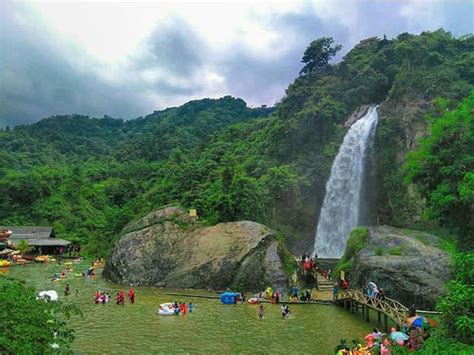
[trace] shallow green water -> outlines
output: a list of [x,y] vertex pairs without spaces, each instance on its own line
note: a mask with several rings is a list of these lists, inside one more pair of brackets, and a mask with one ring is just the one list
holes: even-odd
[[[94,305],[94,295],[96,289],[108,291],[114,296],[121,286],[106,281],[99,276],[96,280],[73,277],[72,273],[86,269],[86,263],[72,266],[75,270],[64,280],[52,283],[50,279],[53,273],[61,271],[62,267],[58,265],[44,265],[38,264],[10,268],[8,275],[24,279],[38,291],[54,289],[58,292],[61,300],[78,303],[83,311],[83,317],[75,317],[70,320],[70,324],[75,330],[75,340],[72,348],[79,354],[95,354],[112,353],[117,354],[168,353],[223,353],[268,354],[298,353],[315,354],[332,354],[341,337],[349,338],[361,338],[370,331],[371,325],[362,320],[360,316],[353,315],[339,307],[323,305],[290,305],[292,317],[288,319],[281,319],[279,305],[265,304],[265,315],[263,320],[258,319],[256,305],[222,305],[219,300],[169,296],[165,293],[182,292],[189,294],[210,294],[204,291],[182,291],[158,288],[136,287],[136,303],[119,306],[112,302],[104,305]],[[171,301],[180,301],[193,302],[196,306],[194,312],[184,316],[157,316],[158,304]],[[69,283],[72,291],[70,296],[65,297],[63,292],[65,283]],[[79,293],[75,294],[77,288]]]

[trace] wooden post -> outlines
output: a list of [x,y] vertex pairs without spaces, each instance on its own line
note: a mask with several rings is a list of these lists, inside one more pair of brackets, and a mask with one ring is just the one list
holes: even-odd
[[369,322],[369,312],[370,308],[368,307],[366,307],[366,321]]
[[381,323],[381,312],[379,311],[377,311],[378,317],[378,323]]
[[384,314],[384,324],[385,330],[387,333],[388,329],[388,323],[387,316],[388,315]]

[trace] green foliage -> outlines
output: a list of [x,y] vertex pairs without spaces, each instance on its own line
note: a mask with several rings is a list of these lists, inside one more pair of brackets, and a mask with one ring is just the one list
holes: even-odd
[[64,319],[70,316],[71,308],[59,303],[37,301],[36,296],[33,290],[26,287],[21,281],[0,276],[0,353],[5,354],[43,354],[54,353],[50,345],[55,343],[58,344],[62,353],[69,353],[69,347],[74,339],[73,332],[67,325]]
[[[2,146],[0,157],[0,219],[6,225],[53,225],[58,237],[80,242],[89,253],[104,255],[127,223],[157,208],[172,203],[197,209],[203,223],[250,219],[282,228],[294,245],[313,233],[315,214],[324,198],[324,185],[345,132],[344,120],[357,106],[388,100],[393,103],[417,97],[430,100],[437,95],[457,100],[472,88],[473,36],[455,38],[449,33],[441,30],[414,35],[406,34],[393,39],[370,38],[360,42],[339,63],[331,64],[331,60],[340,48],[331,38],[315,39],[304,52],[302,73],[288,88],[285,96],[274,109],[250,109],[243,100],[229,97],[192,101],[180,107],[159,111],[145,117],[127,121],[105,117],[100,119],[77,115],[52,117],[31,125],[0,131]],[[378,176],[377,183],[378,194],[377,211],[381,222],[405,227],[416,214],[409,199],[409,184],[403,180],[398,157],[404,131],[400,117],[380,121],[376,144]],[[472,174],[466,174],[459,182],[456,193],[462,205],[471,202]],[[435,200],[450,205],[456,202],[445,198],[446,188],[441,186]]]
[[284,269],[289,277],[292,277],[298,269],[298,265],[295,259],[290,251],[289,251],[284,238],[283,234],[277,232],[278,249],[280,257],[281,257]]
[[398,256],[402,255],[403,249],[404,248],[401,246],[390,248],[388,251],[390,256],[391,255],[394,256]]
[[20,251],[20,255],[23,256],[23,255],[28,253],[33,250],[33,247],[30,246],[27,240],[19,240],[14,246],[16,250]]
[[428,117],[431,122],[428,135],[420,141],[420,147],[415,151],[409,154],[405,167],[408,181],[414,183],[422,196],[426,198],[428,208],[426,214],[428,218],[451,229],[462,237],[461,247],[467,249],[472,248],[472,234],[474,230],[474,220],[472,216],[472,206],[474,202],[474,153],[474,90],[467,98],[462,101],[455,110],[446,111],[448,105],[446,101],[439,100],[439,107],[442,114],[435,117]]
[[384,254],[384,249],[381,247],[376,247],[374,253],[376,254],[374,255],[380,256]]
[[474,253],[459,253],[454,259],[454,269],[456,277],[455,280],[449,282],[446,286],[447,294],[439,299],[437,307],[439,311],[443,312],[442,317],[442,332],[450,338],[468,344],[474,344]]
[[346,246],[345,252],[343,258],[345,260],[350,260],[356,253],[362,249],[367,245],[368,229],[367,227],[355,227],[351,232],[348,240]]
[[351,270],[352,268],[352,260],[349,260],[341,259],[337,264],[332,273],[332,278],[336,280],[339,280],[341,270],[342,271],[347,272]]
[[343,256],[334,269],[333,276],[336,279],[338,279],[341,271],[348,272],[352,267],[353,258],[356,253],[362,249],[367,245],[368,229],[367,227],[355,227],[351,232],[349,238],[347,242],[345,251]]
[[310,74],[327,69],[329,65],[329,61],[333,58],[342,47],[341,45],[334,45],[334,41],[333,38],[323,37],[316,40],[312,41],[305,51],[301,62],[305,64],[303,68],[301,69],[300,74]]

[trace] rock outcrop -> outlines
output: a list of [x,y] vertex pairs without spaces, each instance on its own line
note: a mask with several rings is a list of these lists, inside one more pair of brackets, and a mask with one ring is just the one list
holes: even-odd
[[350,272],[352,287],[356,288],[365,286],[370,281],[374,282],[383,289],[388,297],[395,299],[408,306],[414,304],[419,309],[434,309],[436,300],[442,292],[444,284],[453,277],[450,265],[450,255],[439,248],[441,240],[435,236],[419,231],[402,229],[386,226],[370,227],[365,246],[354,255]]
[[238,290],[254,291],[261,290],[270,285],[285,292],[288,285],[288,277],[283,266],[283,252],[274,232],[263,225],[249,221],[223,223],[205,228],[197,226],[181,208],[169,207],[153,212],[141,219],[126,226],[120,239],[112,251],[104,268],[103,275],[114,282],[122,284],[183,288],[192,288],[222,290],[229,287]]
[[372,105],[363,105],[359,107],[354,111],[353,111],[351,115],[345,120],[344,125],[345,128],[350,128],[355,122],[361,118],[367,113],[371,106]]

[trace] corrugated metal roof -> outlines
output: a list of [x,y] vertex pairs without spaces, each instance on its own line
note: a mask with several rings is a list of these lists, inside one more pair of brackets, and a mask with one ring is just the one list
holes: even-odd
[[12,231],[12,234],[9,239],[11,240],[30,239],[46,239],[52,237],[53,228],[51,227],[23,226],[0,226],[0,230],[4,229],[8,229]]
[[71,242],[62,239],[54,238],[47,238],[49,239],[43,238],[39,238],[41,239],[26,239],[29,245],[37,247],[42,246],[65,246],[71,243]]

